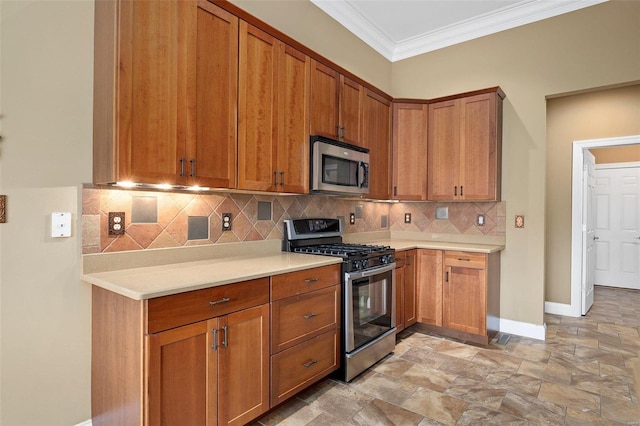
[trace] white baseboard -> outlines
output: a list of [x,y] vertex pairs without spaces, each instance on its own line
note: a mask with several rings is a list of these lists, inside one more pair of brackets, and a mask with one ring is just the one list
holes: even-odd
[[573,317],[577,317],[581,316],[579,311],[577,313],[572,305],[546,301],[545,304],[545,313],[553,314],[557,315]]
[[83,422],[77,424],[74,426],[92,426],[92,420],[90,419]]
[[501,318],[499,330],[505,333],[542,340],[544,341],[546,336],[546,324],[538,325],[516,321]]

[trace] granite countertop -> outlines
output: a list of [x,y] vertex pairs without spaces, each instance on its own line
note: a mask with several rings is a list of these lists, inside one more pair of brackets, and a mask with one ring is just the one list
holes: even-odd
[[[282,252],[279,241],[265,241],[258,243],[240,243],[162,250],[151,250],[91,255],[83,255],[83,281],[136,300],[142,300],[227,284],[341,263],[342,259],[333,257]],[[421,249],[454,250],[484,253],[493,253],[505,249],[504,245],[422,240],[380,237],[375,235],[362,241],[368,244],[388,245],[397,250]]]
[[332,257],[280,252],[272,255],[263,254],[217,258],[213,259],[134,268],[85,274],[81,278],[86,282],[136,300],[142,300],[243,281],[334,264],[339,264],[342,259]]

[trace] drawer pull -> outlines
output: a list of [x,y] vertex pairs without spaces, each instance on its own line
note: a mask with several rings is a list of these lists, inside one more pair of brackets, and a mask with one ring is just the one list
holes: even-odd
[[312,359],[312,360],[304,364],[303,364],[305,368],[307,368],[317,363],[318,361],[319,360]]
[[305,279],[304,282],[308,284],[311,283],[319,281],[319,278],[315,277],[313,278]]
[[217,301],[210,301],[210,306],[214,306],[215,305],[229,302],[232,299],[225,297]]
[[216,329],[212,329],[211,331],[213,335],[213,341],[211,347],[213,350],[217,350],[218,348],[218,330]]
[[314,312],[310,313],[312,314],[304,315],[305,320],[306,319],[310,319],[314,317],[318,316],[318,314]]
[[459,258],[456,260],[461,261],[469,261],[472,259],[468,258]]

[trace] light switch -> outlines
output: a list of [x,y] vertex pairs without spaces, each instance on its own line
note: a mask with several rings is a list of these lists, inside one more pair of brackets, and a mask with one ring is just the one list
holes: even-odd
[[70,237],[71,235],[71,212],[55,212],[51,214],[51,235],[53,238]]

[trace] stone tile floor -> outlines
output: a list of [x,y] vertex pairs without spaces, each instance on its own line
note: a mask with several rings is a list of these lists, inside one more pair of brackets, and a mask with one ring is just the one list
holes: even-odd
[[503,346],[493,341],[488,349],[406,330],[399,334],[395,352],[349,384],[329,379],[325,379],[256,421],[253,426],[290,425],[477,425],[498,424],[521,425],[640,425],[640,291],[596,287],[594,306],[586,316],[579,318],[545,315],[547,327],[546,342],[512,335]]

